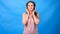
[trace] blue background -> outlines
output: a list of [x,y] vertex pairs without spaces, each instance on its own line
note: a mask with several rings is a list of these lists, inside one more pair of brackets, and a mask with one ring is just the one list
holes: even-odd
[[[22,22],[22,15],[26,10],[26,3],[30,0],[0,0],[0,34],[22,34],[23,32],[24,26]],[[38,25],[38,34],[60,34],[60,13],[59,15],[60,11],[59,8],[60,10],[60,5],[59,7],[60,3],[59,5],[60,0],[33,0],[36,4],[36,11],[39,13],[40,21]]]

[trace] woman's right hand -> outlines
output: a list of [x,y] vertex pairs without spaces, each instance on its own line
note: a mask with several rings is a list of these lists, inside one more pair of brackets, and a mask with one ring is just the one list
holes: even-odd
[[26,9],[28,15],[29,15],[29,11]]

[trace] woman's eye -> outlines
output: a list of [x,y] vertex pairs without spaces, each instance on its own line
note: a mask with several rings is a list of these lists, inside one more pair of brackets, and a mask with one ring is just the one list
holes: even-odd
[[31,6],[33,6],[32,4]]
[[29,4],[28,6],[30,6]]
[[32,6],[32,5],[31,4],[31,6]]

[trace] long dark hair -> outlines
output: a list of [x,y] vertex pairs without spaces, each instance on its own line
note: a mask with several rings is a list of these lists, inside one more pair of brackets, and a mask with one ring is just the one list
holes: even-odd
[[[27,1],[26,8],[28,8],[28,4],[31,3],[33,3],[34,7],[34,9],[33,9],[34,11],[36,6],[34,1],[29,1],[28,3]],[[35,10],[34,15],[37,16],[37,12]],[[27,12],[26,11],[26,13],[27,13]]]

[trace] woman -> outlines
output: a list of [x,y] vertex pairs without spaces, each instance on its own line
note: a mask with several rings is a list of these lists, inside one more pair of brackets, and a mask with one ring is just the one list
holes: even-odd
[[34,2],[33,1],[29,1],[28,3],[27,1],[26,8],[26,13],[23,13],[23,16],[22,21],[24,25],[24,30],[23,34],[38,34],[37,27],[38,22],[39,24],[39,16],[35,9],[36,6]]

